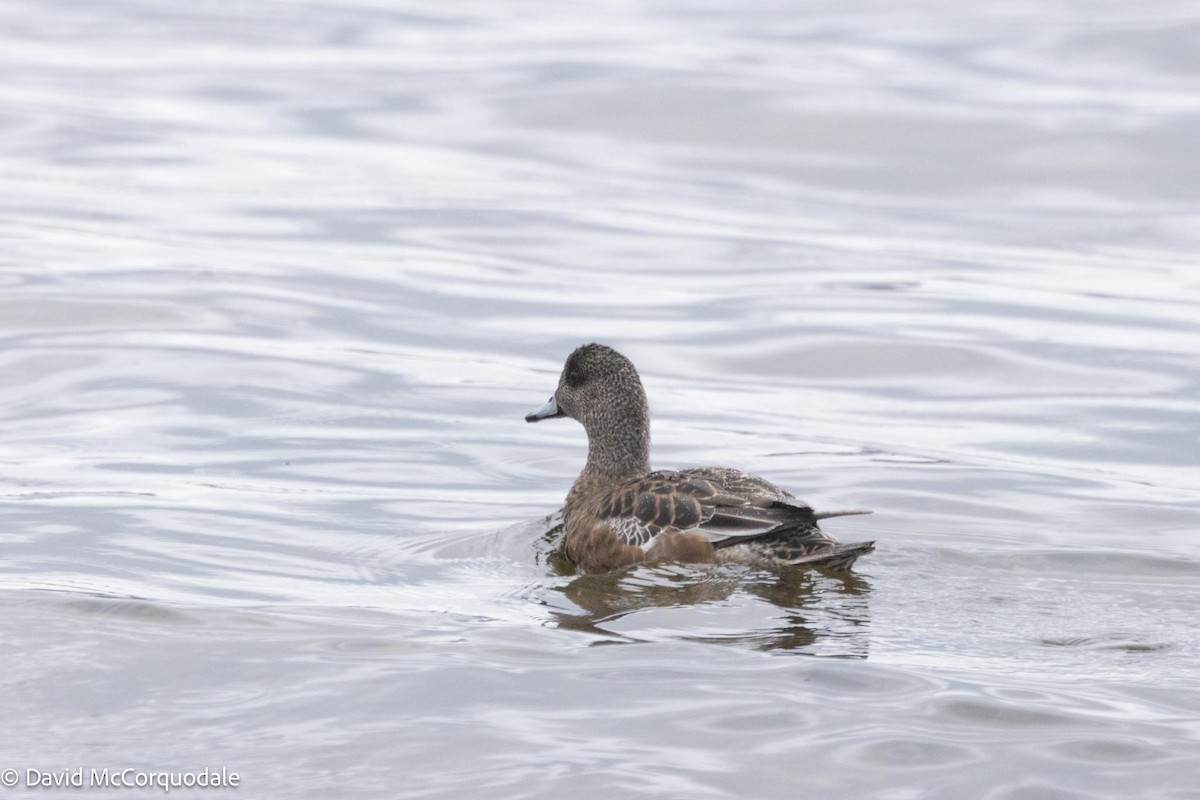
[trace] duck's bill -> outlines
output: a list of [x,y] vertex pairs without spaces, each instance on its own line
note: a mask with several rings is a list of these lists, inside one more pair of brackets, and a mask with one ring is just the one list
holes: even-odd
[[554,396],[551,396],[547,403],[534,411],[525,416],[525,421],[531,423],[550,418],[566,416],[558,407]]

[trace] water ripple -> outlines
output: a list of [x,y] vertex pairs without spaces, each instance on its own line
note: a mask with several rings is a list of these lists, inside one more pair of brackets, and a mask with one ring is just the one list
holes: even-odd
[[[1200,352],[1194,4],[1010,3],[977,7],[931,0],[869,10],[832,3],[566,5],[462,3],[446,10],[377,0],[288,0],[262,5],[113,0],[100,6],[11,0],[0,8],[3,254],[0,258],[0,588],[5,726],[0,747],[14,767],[199,766],[196,755],[238,769],[260,796],[403,795],[792,797],[797,791],[841,797],[1178,797],[1193,792],[1199,712],[1195,596]],[[665,467],[719,461],[765,474],[822,508],[872,506],[877,516],[828,522],[835,536],[880,542],[852,576],[664,566],[582,577],[564,560],[556,512],[586,453],[582,430],[570,423],[529,428],[521,417],[553,389],[565,353],[591,339],[618,345],[642,370],[654,415],[655,462]]]

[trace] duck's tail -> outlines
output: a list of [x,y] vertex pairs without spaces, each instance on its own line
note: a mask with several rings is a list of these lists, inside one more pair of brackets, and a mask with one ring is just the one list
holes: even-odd
[[842,516],[859,515],[868,515],[874,512],[868,509],[849,509],[845,510],[818,512],[814,512],[815,519],[819,521],[825,519]]
[[788,560],[786,566],[803,566],[834,570],[842,570],[849,569],[859,557],[874,550],[874,541],[834,545],[829,549]]

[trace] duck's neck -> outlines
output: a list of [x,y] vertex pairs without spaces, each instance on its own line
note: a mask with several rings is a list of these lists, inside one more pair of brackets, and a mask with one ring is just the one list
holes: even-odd
[[643,407],[637,414],[608,413],[588,421],[585,427],[587,432],[589,445],[588,459],[580,478],[592,481],[619,482],[644,475],[650,471],[649,462],[650,435],[648,414]]

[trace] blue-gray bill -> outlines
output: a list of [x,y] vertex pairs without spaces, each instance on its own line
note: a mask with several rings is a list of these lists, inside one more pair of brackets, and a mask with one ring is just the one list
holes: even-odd
[[525,416],[525,421],[531,423],[550,418],[566,416],[558,407],[554,396],[552,395],[547,403]]

